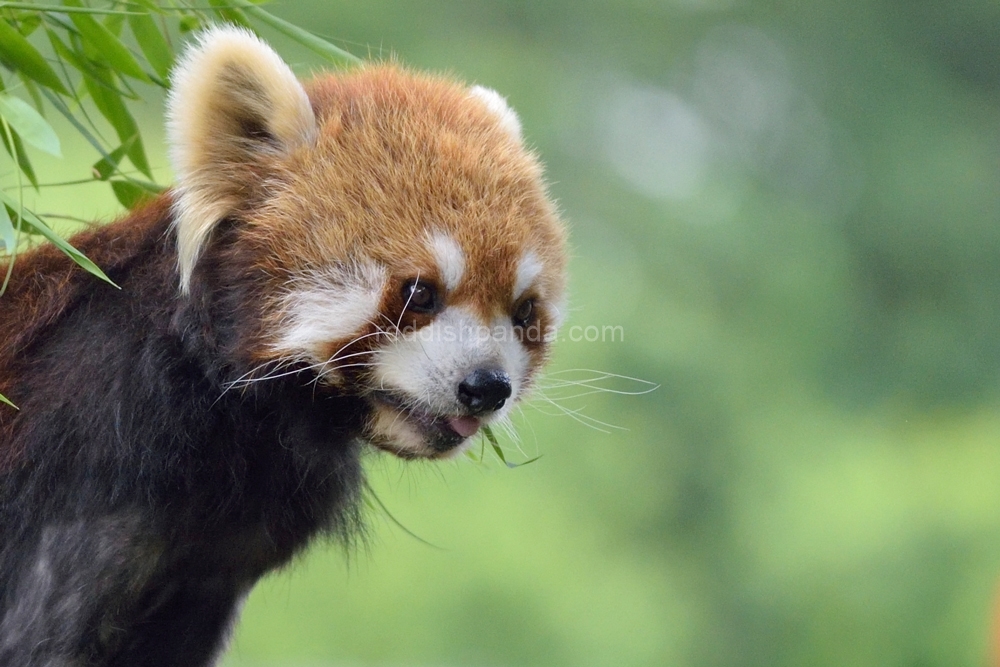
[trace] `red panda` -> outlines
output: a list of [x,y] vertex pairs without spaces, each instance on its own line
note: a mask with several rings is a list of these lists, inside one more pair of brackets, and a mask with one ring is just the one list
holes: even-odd
[[157,199],[117,222],[82,233],[72,242],[103,268],[120,289],[92,279],[50,246],[19,255],[0,312],[0,389],[20,410],[0,406],[0,665],[197,666],[214,663],[241,600],[262,575],[287,563],[317,535],[350,535],[357,527],[364,451],[373,447],[409,459],[453,456],[483,427],[501,418],[531,389],[565,310],[565,233],[535,157],[524,145],[517,116],[496,92],[377,63],[302,84],[272,50],[249,33],[230,27],[207,31],[179,62],[168,103],[168,141],[178,184]]

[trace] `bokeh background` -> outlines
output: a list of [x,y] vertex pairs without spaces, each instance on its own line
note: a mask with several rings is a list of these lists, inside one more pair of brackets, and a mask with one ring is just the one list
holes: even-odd
[[[290,569],[266,579],[250,596],[224,667],[335,666],[953,666],[995,664],[992,633],[1000,573],[1000,8],[994,0],[753,1],[749,0],[426,0],[419,2],[306,0],[271,4],[270,10],[362,56],[387,57],[496,88],[519,110],[528,140],[547,162],[549,179],[572,230],[572,314],[545,391],[521,411],[516,437],[502,440],[508,460],[542,459],[510,470],[487,451],[482,461],[406,465],[375,455],[368,462],[374,489],[401,527],[373,506],[366,546],[318,545]],[[35,210],[108,218],[116,209],[107,187],[44,189]],[[156,97],[142,109],[152,161],[169,182]],[[599,385],[612,391],[582,396],[564,381],[598,377],[597,370],[659,384],[651,394],[641,382],[606,377]],[[38,160],[39,173],[85,179],[71,145],[63,162]],[[275,36],[273,42],[302,75],[320,65],[310,54]]]

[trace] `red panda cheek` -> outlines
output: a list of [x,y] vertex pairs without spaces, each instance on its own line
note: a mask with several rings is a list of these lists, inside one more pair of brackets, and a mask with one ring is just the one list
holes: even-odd
[[292,277],[278,301],[277,309],[280,314],[269,350],[281,359],[297,359],[313,363],[327,363],[340,354],[340,348],[346,348],[358,341],[377,325],[380,301],[384,293],[387,280],[384,269],[373,263],[355,262],[350,264],[329,266],[321,269],[301,272]]

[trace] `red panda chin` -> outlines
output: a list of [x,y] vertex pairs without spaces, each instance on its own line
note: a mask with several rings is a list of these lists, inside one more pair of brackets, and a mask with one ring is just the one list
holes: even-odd
[[406,459],[423,458],[449,458],[461,452],[466,441],[478,432],[484,420],[471,415],[438,413],[419,403],[405,399],[395,393],[380,391],[371,395],[372,415],[367,430],[367,439],[375,447]]

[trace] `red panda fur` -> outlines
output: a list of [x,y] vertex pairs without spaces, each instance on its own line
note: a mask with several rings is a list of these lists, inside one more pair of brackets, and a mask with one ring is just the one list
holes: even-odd
[[[299,84],[272,50],[244,31],[227,28],[210,30],[181,62],[173,80],[168,134],[179,185],[118,221],[74,236],[72,243],[102,267],[120,289],[94,279],[49,245],[19,254],[0,305],[0,391],[20,408],[0,407],[0,665],[194,666],[213,664],[243,596],[263,574],[285,564],[319,534],[348,535],[357,530],[363,454],[371,445],[407,458],[452,456],[480,426],[499,418],[531,388],[564,311],[565,231],[545,188],[539,161],[523,144],[516,118],[498,94],[384,63]],[[474,325],[503,338],[447,338]]]

